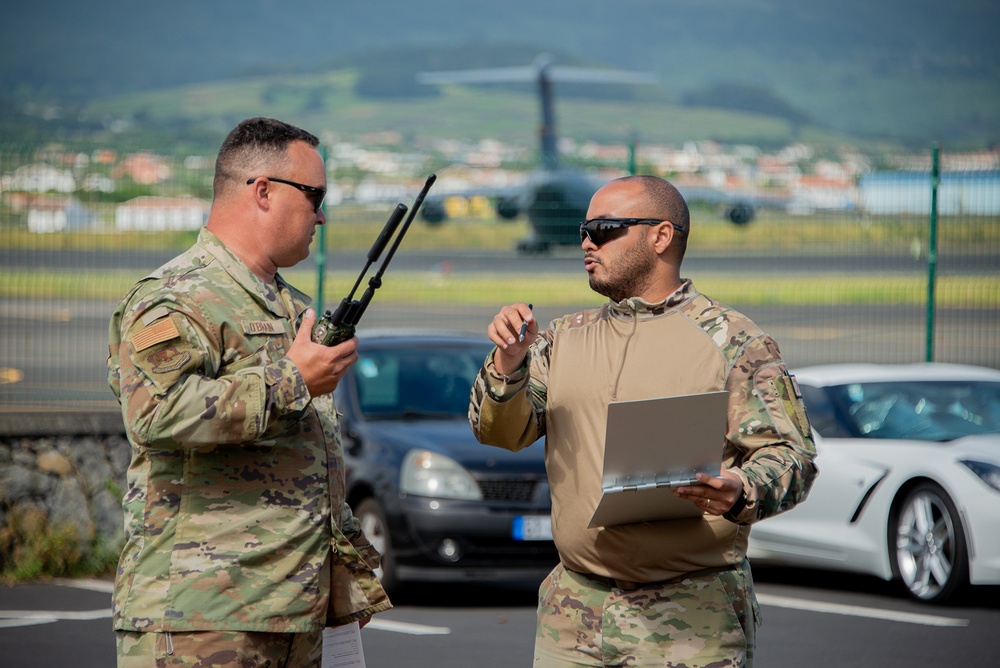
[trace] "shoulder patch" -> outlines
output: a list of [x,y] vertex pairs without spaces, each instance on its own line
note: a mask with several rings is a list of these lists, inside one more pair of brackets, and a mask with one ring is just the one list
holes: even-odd
[[164,317],[168,316],[170,312],[164,305],[159,307],[155,308],[142,316],[141,320],[143,324],[147,326]]
[[151,369],[153,373],[164,374],[179,370],[191,359],[191,353],[187,351],[178,351],[176,346],[170,346],[165,349],[150,355],[146,360],[152,365]]
[[136,352],[141,351],[155,344],[170,340],[179,336],[179,332],[173,321],[168,318],[146,327],[141,330],[132,337],[131,342]]

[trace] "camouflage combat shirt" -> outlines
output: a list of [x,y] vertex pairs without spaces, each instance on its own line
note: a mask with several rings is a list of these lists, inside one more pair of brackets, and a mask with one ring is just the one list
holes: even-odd
[[392,607],[372,571],[379,566],[379,555],[365,538],[345,501],[343,454],[332,396],[311,397],[296,366],[285,356],[294,338],[295,324],[308,301],[278,275],[271,286],[259,279],[208,230],[202,230],[193,247],[132,287],[111,318],[109,337],[109,384],[119,398],[132,454],[124,500],[126,544],[119,563],[113,599],[114,626],[118,630],[155,631],[231,630],[273,632],[307,632],[356,620]]
[[[552,322],[533,344],[523,368],[505,378],[494,369],[491,352],[472,389],[469,418],[479,442],[517,451],[545,435],[545,457],[551,492],[553,537],[564,565],[576,571],[635,582],[658,582],[703,569],[740,565],[746,554],[749,524],[792,508],[806,497],[815,475],[815,450],[801,397],[781,358],[776,343],[746,317],[700,293],[688,279],[676,292],[657,305],[633,298],[568,315]],[[729,393],[728,422],[723,448],[723,467],[740,476],[748,502],[742,512],[729,518],[705,514],[698,518],[587,528],[601,495],[607,410],[609,402],[685,395],[721,390]],[[669,430],[651,447],[671,447]]]

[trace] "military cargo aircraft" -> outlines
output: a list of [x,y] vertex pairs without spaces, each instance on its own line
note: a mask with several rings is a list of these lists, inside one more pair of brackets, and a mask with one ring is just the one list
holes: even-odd
[[[495,194],[497,214],[502,218],[509,219],[523,213],[527,215],[532,230],[530,236],[518,243],[518,250],[525,253],[544,252],[554,245],[579,243],[579,224],[584,219],[592,195],[601,184],[580,171],[561,165],[558,154],[554,102],[554,83],[637,84],[654,84],[659,78],[653,73],[574,67],[555,65],[548,54],[541,54],[530,66],[429,72],[418,73],[418,82],[431,85],[459,84],[519,83],[536,82],[541,108],[540,149],[540,167],[531,173],[523,187]],[[429,222],[440,222],[446,216],[442,202],[430,200],[424,204],[422,214]]]
[[[512,83],[536,83],[541,108],[540,149],[540,166],[530,174],[524,186],[491,193],[497,213],[503,219],[511,219],[522,213],[527,215],[531,228],[529,237],[518,242],[517,250],[523,253],[543,253],[556,245],[579,245],[579,223],[584,219],[592,195],[603,184],[584,173],[560,164],[558,153],[554,103],[554,83],[633,84],[653,84],[659,80],[655,73],[563,66],[555,65],[548,54],[540,54],[530,66],[426,72],[417,74],[418,82],[430,85]],[[755,217],[755,203],[745,198],[735,199],[720,190],[701,188],[694,192],[682,192],[689,201],[693,199],[722,207],[726,219],[737,225],[745,225]],[[429,199],[423,204],[422,215],[429,223],[441,223],[447,216],[442,199]]]

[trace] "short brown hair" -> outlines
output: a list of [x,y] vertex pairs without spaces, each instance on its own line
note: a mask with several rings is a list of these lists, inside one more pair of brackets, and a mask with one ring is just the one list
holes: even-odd
[[302,141],[313,147],[319,146],[319,138],[300,128],[272,118],[257,117],[247,119],[238,124],[227,136],[221,146],[216,161],[213,188],[216,197],[232,184],[257,176],[267,176],[267,174],[257,174],[253,172],[284,160],[288,146],[297,141]]

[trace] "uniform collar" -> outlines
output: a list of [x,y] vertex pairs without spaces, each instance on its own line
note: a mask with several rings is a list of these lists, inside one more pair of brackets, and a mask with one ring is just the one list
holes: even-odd
[[196,244],[214,257],[231,277],[250,294],[254,296],[264,307],[276,316],[296,319],[304,309],[303,300],[304,295],[290,285],[276,272],[273,285],[262,280],[215,235],[206,228],[201,228]]
[[683,279],[681,286],[661,301],[652,303],[638,297],[632,297],[624,299],[619,302],[608,302],[612,313],[618,316],[630,318],[635,316],[641,319],[658,316],[674,311],[694,298],[698,293],[690,279]]

